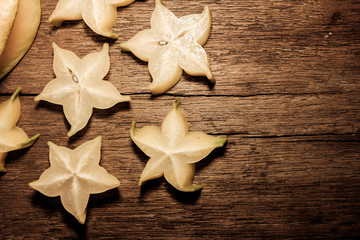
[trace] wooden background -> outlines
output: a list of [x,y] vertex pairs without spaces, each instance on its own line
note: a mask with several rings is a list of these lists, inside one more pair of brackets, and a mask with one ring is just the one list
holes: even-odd
[[[204,78],[184,75],[179,83],[167,93],[156,97],[151,96],[147,88],[151,80],[146,64],[129,53],[121,53],[119,43],[129,39],[139,31],[149,27],[154,0],[138,0],[129,6],[118,9],[118,19],[113,31],[121,36],[116,42],[96,35],[81,21],[69,22],[56,29],[46,21],[56,5],[57,0],[42,0],[42,20],[37,37],[31,49],[17,67],[4,79],[0,81],[0,101],[5,101],[18,86],[22,87],[21,99],[22,113],[19,124],[30,136],[40,132],[41,137],[31,148],[9,153],[6,164],[8,173],[0,177],[0,239],[24,238],[37,239],[87,238],[152,239],[224,239],[295,238],[300,239],[329,238],[355,238],[360,236],[360,2],[352,0],[181,0],[175,1],[163,0],[163,4],[178,16],[201,12],[204,5],[209,5],[213,16],[211,35],[205,46],[217,84],[213,86]],[[176,191],[162,179],[151,181],[141,189],[136,185],[147,158],[132,142],[129,136],[131,121],[136,119],[139,127],[160,124],[176,98],[181,98],[192,131],[200,130],[209,134],[228,137],[228,143],[224,148],[216,150],[198,164],[194,182],[204,185],[201,193],[187,194]],[[69,128],[60,106],[44,102],[34,102],[34,98],[54,76],[52,65],[53,50],[50,42],[56,42],[60,47],[73,51],[81,57],[102,47],[105,42],[110,42],[111,69],[106,79],[114,84],[121,93],[132,97],[131,104],[119,104],[108,110],[95,110],[87,127],[70,139],[65,136]],[[81,225],[64,210],[59,199],[46,197],[26,185],[37,178],[49,166],[47,141],[73,148],[99,135],[103,136],[101,165],[120,180],[121,186],[105,193],[90,196],[86,225]]]

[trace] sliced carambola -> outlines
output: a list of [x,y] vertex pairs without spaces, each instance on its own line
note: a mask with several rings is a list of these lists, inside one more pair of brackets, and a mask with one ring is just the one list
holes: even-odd
[[201,189],[201,186],[192,184],[195,171],[195,163],[207,156],[211,151],[218,147],[222,147],[228,138],[215,137],[201,132],[189,132],[189,125],[180,106],[180,100],[176,100],[173,104],[173,107],[164,120],[161,128],[154,126],[146,126],[140,129],[137,128],[134,121],[131,127],[130,134],[133,141],[146,155],[150,157],[141,175],[139,183],[141,185],[148,180],[164,176],[167,181],[178,190],[187,192]]
[[8,100],[0,104],[0,172],[6,172],[4,166],[6,157],[8,152],[16,150],[27,147],[33,144],[39,136],[39,133],[31,138],[30,139],[27,135],[22,129],[16,126],[21,114],[21,108],[20,104],[19,95],[21,88],[19,87]]
[[166,92],[180,80],[183,70],[190,75],[197,76],[205,76],[211,81],[215,83],[213,75],[210,69],[209,62],[205,51],[202,47],[209,37],[211,25],[211,16],[209,8],[206,6],[201,14],[188,15],[178,18],[170,11],[162,5],[160,0],[156,0],[155,8],[151,18],[151,29],[142,30],[131,39],[120,44],[122,51],[130,51],[136,56],[142,60],[148,62],[148,66],[152,79],[152,83],[148,86],[152,94],[160,94]]
[[60,196],[63,207],[77,219],[83,225],[86,219],[86,210],[90,194],[95,194],[104,192],[110,189],[115,188],[120,184],[116,178],[99,165],[101,153],[101,143],[102,137],[100,135],[94,139],[84,143],[73,150],[64,147],[58,146],[52,142],[48,142],[50,150],[49,156],[50,164],[50,168],[46,169],[41,175],[39,179],[33,182],[29,183],[29,186],[47,196],[52,197]]
[[60,27],[62,23],[67,20],[79,20],[83,19],[88,26],[95,32],[100,35],[107,37],[118,39],[118,35],[112,33],[112,26],[116,23],[117,17],[117,7],[127,6],[136,0],[59,0],[57,5],[54,11],[50,16],[49,20],[54,26]]
[[119,93],[113,84],[103,79],[108,72],[110,67],[109,50],[109,45],[105,43],[102,50],[98,52],[90,53],[81,59],[72,52],[59,47],[53,42],[54,54],[54,60],[53,67],[56,77],[48,83],[40,94],[35,97],[35,101],[44,100],[56,104],[62,105],[65,116],[71,126],[70,131],[66,134],[70,137],[82,129],[86,126],[93,112],[93,108],[106,109],[111,107],[120,102],[132,100],[129,96],[124,96]]

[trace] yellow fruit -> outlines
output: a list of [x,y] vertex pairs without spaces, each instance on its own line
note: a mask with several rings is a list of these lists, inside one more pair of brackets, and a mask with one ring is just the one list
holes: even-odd
[[52,197],[60,196],[64,208],[70,213],[83,225],[86,219],[86,210],[90,194],[95,194],[104,192],[110,189],[115,188],[120,184],[117,178],[112,175],[99,165],[101,153],[101,135],[94,139],[82,144],[74,150],[64,147],[58,146],[51,142],[48,142],[50,150],[49,157],[51,166],[43,172],[39,179],[33,182],[29,183],[29,186],[47,196]]
[[119,36],[113,33],[112,32],[112,26],[116,23],[117,17],[117,7],[127,6],[136,0],[59,0],[57,5],[54,11],[49,18],[49,20],[55,27],[60,27],[62,23],[67,20],[79,20],[83,19],[86,24],[95,32],[100,35],[107,37],[116,39]]
[[82,129],[86,126],[93,112],[93,108],[106,109],[111,107],[120,102],[131,100],[130,96],[122,96],[111,83],[103,79],[108,72],[110,67],[109,48],[109,44],[105,43],[102,50],[99,52],[91,53],[81,59],[72,52],[59,47],[53,42],[54,52],[54,62],[53,67],[56,77],[46,85],[44,89],[39,95],[35,97],[35,101],[44,100],[56,104],[62,105],[66,118],[70,124],[71,128],[67,135],[70,137]]
[[16,126],[17,123],[20,117],[21,110],[20,105],[19,94],[21,89],[19,87],[10,98],[6,101],[0,104],[0,172],[6,172],[4,167],[5,161],[6,156],[8,152],[27,147],[33,144],[39,136],[39,133],[33,137],[29,139],[26,133],[20,128]]
[[13,25],[18,8],[18,0],[2,0],[1,4],[0,5],[0,54],[1,54],[4,48],[8,38]]
[[228,138],[213,137],[202,132],[189,132],[189,125],[180,106],[180,100],[173,102],[173,107],[164,120],[161,128],[153,126],[146,126],[140,129],[137,129],[134,121],[131,127],[130,134],[133,141],[146,155],[150,157],[140,177],[139,185],[146,181],[163,176],[172,186],[181,191],[188,192],[200,190],[201,186],[192,184],[193,178],[195,174],[195,163],[207,156],[211,151],[218,147],[222,147]]
[[14,23],[11,30],[10,34],[7,40],[4,48],[0,56],[0,79],[2,78],[15,67],[15,66],[22,58],[30,48],[35,38],[40,23],[41,13],[41,9],[40,0],[19,0],[19,4],[17,12]]
[[142,60],[148,62],[148,66],[153,82],[148,86],[152,94],[160,94],[166,92],[180,80],[183,70],[190,75],[197,76],[206,76],[211,82],[216,83],[209,66],[209,62],[205,51],[202,47],[209,37],[211,25],[211,14],[209,8],[206,6],[201,14],[196,14],[188,15],[178,18],[170,11],[162,5],[161,0],[156,0],[154,10],[151,17],[151,29],[142,30],[129,40],[120,44],[122,51],[130,51],[136,56]]

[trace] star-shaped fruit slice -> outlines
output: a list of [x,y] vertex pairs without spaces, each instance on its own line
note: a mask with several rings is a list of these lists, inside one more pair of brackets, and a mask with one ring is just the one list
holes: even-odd
[[27,147],[33,144],[39,136],[38,134],[29,139],[26,133],[20,128],[16,126],[21,114],[21,108],[20,104],[19,95],[21,88],[19,87],[8,100],[0,104],[0,172],[6,172],[6,169],[4,168],[5,160],[8,152],[11,151]]
[[214,78],[209,66],[209,62],[205,51],[202,47],[209,37],[211,25],[211,16],[209,8],[206,6],[201,14],[194,14],[178,18],[170,11],[162,5],[161,0],[156,0],[155,8],[152,14],[151,21],[151,29],[142,30],[129,40],[119,45],[123,51],[130,51],[136,56],[142,60],[148,62],[148,67],[153,80],[149,87],[152,94],[160,94],[165,92],[175,85],[181,78],[183,70],[190,75],[197,76],[206,76],[210,81],[215,82]]
[[141,175],[139,185],[141,185],[146,181],[164,176],[167,181],[178,190],[188,192],[199,190],[201,186],[192,184],[195,171],[195,163],[206,157],[212,151],[216,148],[223,146],[228,138],[213,137],[202,132],[189,132],[189,125],[180,106],[180,100],[176,100],[173,104],[173,107],[164,120],[161,129],[154,126],[146,126],[138,130],[133,121],[130,132],[131,138],[134,142],[146,155],[150,157]]
[[99,136],[94,139],[82,144],[74,150],[64,147],[58,146],[52,142],[48,142],[50,150],[49,155],[50,164],[51,166],[42,173],[39,179],[33,182],[29,183],[29,186],[47,196],[52,197],[60,196],[63,207],[77,219],[83,225],[86,219],[86,209],[90,194],[95,194],[104,192],[115,187],[119,186],[119,180],[109,173],[102,167],[99,164],[101,153],[101,143],[102,137]]
[[109,108],[120,102],[132,100],[129,96],[122,96],[111,83],[103,80],[104,76],[109,72],[110,63],[108,51],[109,51],[109,46],[106,42],[100,52],[90,53],[81,59],[72,52],[67,50],[62,49],[53,42],[54,54],[54,61],[53,66],[56,78],[49,82],[38,96],[35,97],[35,101],[44,100],[56,104],[62,105],[66,118],[71,125],[71,129],[67,134],[69,137],[85,127],[91,116],[94,108],[103,109]]
[[95,32],[100,35],[116,39],[118,36],[112,32],[112,26],[116,23],[117,17],[117,7],[127,6],[136,0],[59,0],[56,7],[54,11],[49,18],[49,20],[54,26],[60,27],[62,23],[67,20],[79,20],[83,19],[88,26]]

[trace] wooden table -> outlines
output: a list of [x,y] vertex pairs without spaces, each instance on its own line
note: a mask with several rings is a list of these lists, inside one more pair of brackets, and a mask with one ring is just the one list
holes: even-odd
[[[225,239],[294,238],[303,239],[360,237],[360,0],[309,0],[303,1],[281,0],[183,0],[175,1],[163,0],[163,4],[178,16],[201,12],[204,5],[209,5],[213,18],[211,35],[205,46],[217,84],[213,86],[204,78],[184,75],[178,84],[164,95],[153,97],[147,87],[151,80],[146,64],[130,54],[121,52],[119,43],[129,39],[139,31],[148,27],[154,4],[153,0],[139,0],[127,7],[118,9],[118,19],[113,31],[121,36],[115,41],[96,35],[82,21],[68,22],[60,28],[53,27],[47,20],[56,5],[57,0],[42,0],[42,20],[37,37],[31,49],[17,67],[4,79],[0,81],[0,101],[5,101],[18,86],[22,87],[21,97],[22,113],[19,124],[29,135],[42,134],[31,148],[9,153],[6,164],[8,173],[0,177],[0,239],[24,238],[29,239],[71,238],[166,239]],[[136,119],[139,127],[160,124],[176,98],[181,99],[192,131],[202,131],[217,136],[228,137],[228,143],[224,148],[216,150],[198,164],[194,182],[204,186],[201,192],[190,194],[181,193],[175,190],[162,179],[152,181],[139,189],[137,182],[148,158],[132,142],[129,136],[131,121]],[[73,51],[81,57],[100,49],[105,41],[110,43],[111,69],[105,79],[114,84],[121,94],[132,96],[131,104],[119,104],[108,110],[95,110],[87,127],[72,138],[66,136],[69,126],[60,106],[44,102],[37,103],[33,99],[54,76],[52,65],[53,51],[50,42],[56,42],[60,47]],[[116,189],[90,197],[86,225],[81,225],[63,209],[59,198],[46,197],[30,188],[28,183],[37,179],[44,170],[49,167],[47,141],[73,148],[99,135],[103,136],[101,165],[120,180],[121,185]]]

